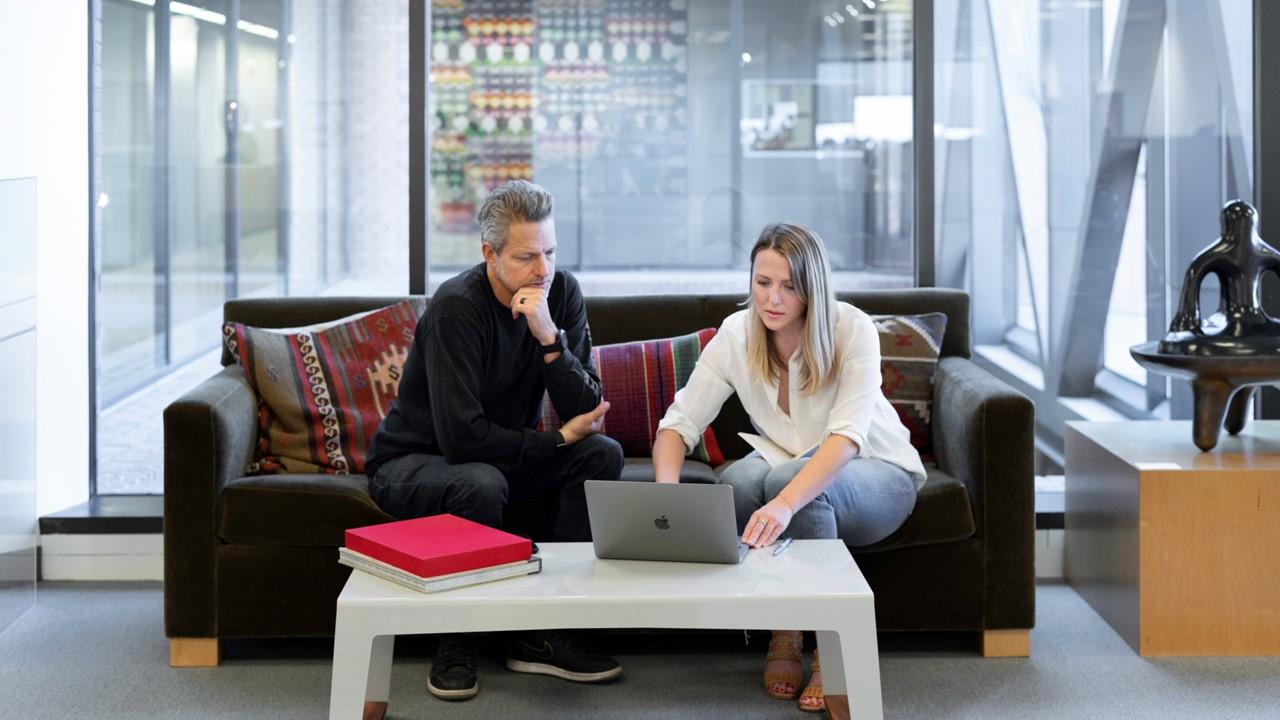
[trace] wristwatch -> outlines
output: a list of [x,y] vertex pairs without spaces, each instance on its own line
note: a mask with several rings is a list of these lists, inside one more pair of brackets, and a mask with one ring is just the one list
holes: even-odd
[[556,338],[551,344],[540,346],[540,350],[543,356],[554,353],[563,352],[567,345],[567,339],[565,331],[562,328],[557,334]]

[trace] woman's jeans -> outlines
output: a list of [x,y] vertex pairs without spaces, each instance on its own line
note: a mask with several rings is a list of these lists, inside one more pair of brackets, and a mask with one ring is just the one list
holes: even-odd
[[[917,495],[914,478],[906,470],[882,460],[867,458],[855,458],[843,466],[827,489],[795,513],[788,528],[780,536],[798,539],[840,539],[850,546],[868,545],[886,538],[902,525],[913,510]],[[718,481],[732,485],[739,532],[743,532],[747,522],[755,511],[774,498],[786,487],[810,458],[798,458],[773,468],[755,452],[727,466]]]

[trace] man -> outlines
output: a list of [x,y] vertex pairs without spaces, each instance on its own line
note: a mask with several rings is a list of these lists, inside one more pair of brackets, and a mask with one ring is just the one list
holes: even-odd
[[[484,262],[443,283],[418,324],[397,397],[371,443],[367,467],[371,497],[388,513],[402,520],[445,512],[500,528],[508,501],[550,499],[549,530],[556,541],[590,540],[583,485],[586,479],[618,479],[624,461],[619,443],[598,433],[610,404],[602,400],[601,382],[591,360],[591,341],[581,289],[570,274],[555,271],[556,241],[550,192],[528,181],[513,181],[492,191],[478,212]],[[591,652],[576,638],[560,632],[519,633],[511,638],[506,667],[516,671],[548,674],[582,683],[615,678],[622,670],[614,659]],[[445,699],[465,699],[477,694],[475,637],[444,635],[427,683],[432,694]],[[536,431],[545,390],[561,418],[570,418],[559,431]]]

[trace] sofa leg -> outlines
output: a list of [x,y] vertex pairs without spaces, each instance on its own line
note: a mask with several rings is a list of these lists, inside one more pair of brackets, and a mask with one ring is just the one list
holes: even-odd
[[363,720],[384,720],[387,708],[387,702],[367,702],[364,703]]
[[217,638],[170,638],[170,667],[213,667],[220,664],[220,653],[219,642]]
[[1010,629],[1008,630],[982,630],[980,642],[982,655],[988,658],[1011,657],[1030,657],[1030,629]]

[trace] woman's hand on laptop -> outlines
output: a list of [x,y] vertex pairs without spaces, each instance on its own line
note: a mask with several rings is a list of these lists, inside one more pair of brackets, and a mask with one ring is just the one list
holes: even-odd
[[765,547],[775,542],[788,526],[794,514],[789,503],[781,497],[777,497],[754,512],[748,521],[741,541],[754,548]]
[[603,429],[604,417],[610,407],[610,402],[602,400],[600,404],[592,410],[572,418],[560,428],[561,435],[564,439],[565,444],[571,445],[588,436],[599,432]]

